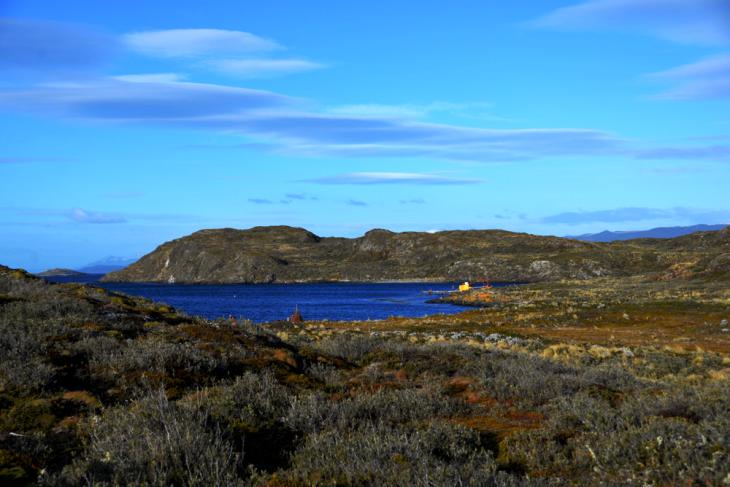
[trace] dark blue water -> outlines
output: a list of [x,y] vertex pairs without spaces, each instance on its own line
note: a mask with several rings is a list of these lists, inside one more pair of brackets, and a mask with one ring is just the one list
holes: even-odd
[[467,308],[445,304],[429,304],[425,302],[435,297],[423,293],[428,290],[455,290],[458,283],[335,283],[198,285],[139,283],[106,283],[98,282],[100,276],[84,276],[80,277],[55,277],[47,279],[56,282],[81,282],[90,283],[110,290],[143,297],[169,304],[189,314],[201,316],[211,319],[230,316],[249,319],[255,322],[263,322],[285,319],[298,307],[305,320],[351,320],[384,319],[392,316],[417,317],[443,313],[456,313]]

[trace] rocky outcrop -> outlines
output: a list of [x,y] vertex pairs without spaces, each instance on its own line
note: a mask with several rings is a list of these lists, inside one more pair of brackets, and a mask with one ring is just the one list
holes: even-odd
[[[397,233],[379,228],[354,239],[321,237],[301,228],[273,226],[238,230],[229,228],[205,230],[165,243],[127,268],[105,275],[104,281],[138,281],[192,283],[252,283],[334,281],[445,280],[543,281],[629,275],[641,273],[661,273],[680,262],[692,262],[717,257],[707,249],[722,249],[723,238],[689,236],[660,241],[648,239],[607,244],[494,230],[448,231],[433,233],[407,232]],[[724,260],[710,261],[708,265],[724,267]]]

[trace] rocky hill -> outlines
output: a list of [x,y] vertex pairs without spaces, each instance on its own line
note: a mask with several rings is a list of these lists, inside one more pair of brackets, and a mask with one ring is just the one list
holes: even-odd
[[53,268],[36,274],[41,277],[69,276],[80,276],[85,274],[85,273],[70,269],[62,268]]
[[730,280],[730,226],[718,231],[700,232],[669,239],[639,239],[625,242],[636,247],[643,247],[654,251],[670,264],[663,274],[664,278],[682,277],[686,278],[693,277],[711,279]]
[[359,238],[322,238],[302,228],[274,226],[238,230],[229,228],[205,230],[165,243],[125,269],[105,275],[104,281],[139,281],[189,283],[253,283],[331,281],[442,280],[487,279],[498,281],[544,281],[568,278],[581,279],[604,276],[619,276],[646,273],[665,275],[677,266],[697,272],[713,266],[723,270],[730,251],[729,230],[702,233],[666,240],[647,239],[607,244],[494,230],[449,231],[433,233],[405,232],[401,234],[375,228]]

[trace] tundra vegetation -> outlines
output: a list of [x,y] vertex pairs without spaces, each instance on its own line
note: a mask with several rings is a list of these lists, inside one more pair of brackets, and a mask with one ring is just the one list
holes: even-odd
[[81,285],[49,284],[24,272],[0,267],[0,485],[257,485],[280,486],[354,485],[392,486],[667,485],[730,485],[730,335],[730,290],[720,282],[597,279],[474,291],[457,298],[481,307],[456,315],[353,323],[313,322],[254,326],[243,320],[208,321],[185,315],[165,305]]

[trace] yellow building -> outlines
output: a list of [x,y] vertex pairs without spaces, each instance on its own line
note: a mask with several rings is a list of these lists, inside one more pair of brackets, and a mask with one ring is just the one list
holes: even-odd
[[464,292],[470,290],[470,285],[468,281],[459,285],[459,288],[458,288],[460,292]]

